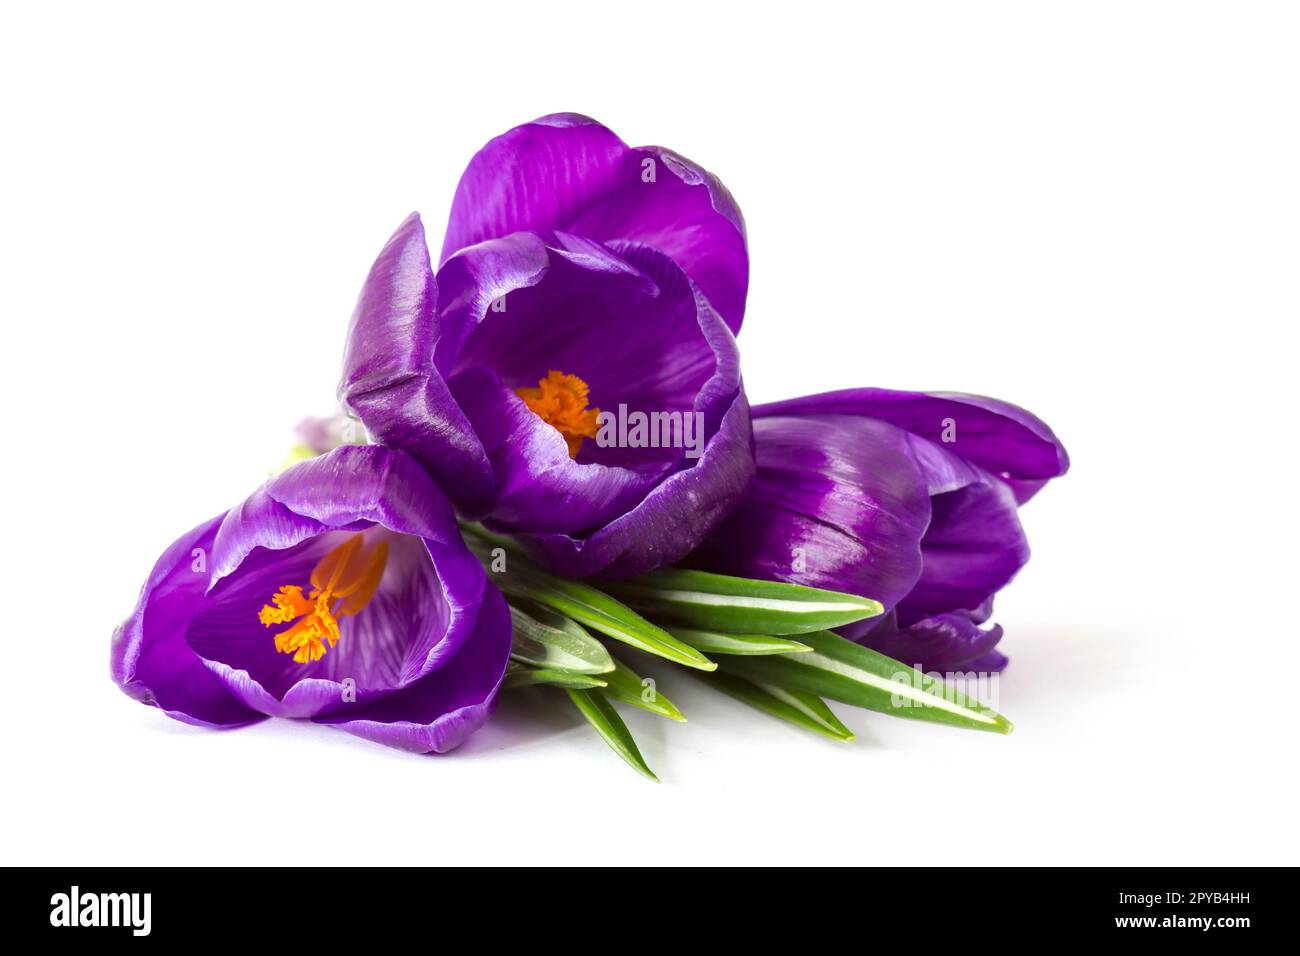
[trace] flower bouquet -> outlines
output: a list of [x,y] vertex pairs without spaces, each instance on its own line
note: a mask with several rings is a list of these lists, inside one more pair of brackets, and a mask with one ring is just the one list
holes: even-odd
[[230,509],[179,537],[162,555],[112,643],[111,676],[127,694],[187,723],[228,729],[273,717],[304,718],[410,752],[449,752],[490,719],[497,696],[527,687],[569,701],[623,760],[654,778],[615,704],[628,705],[677,721],[685,718],[638,662],[649,654],[768,715],[837,740],[853,739],[827,700],[908,718],[1006,734],[1011,722],[941,678],[952,671],[994,673],[1006,666],[991,601],[1029,557],[1016,509],[1069,465],[1064,448],[1045,424],[1022,408],[979,396],[863,388],[749,406],[737,344],[749,286],[745,230],[738,204],[714,174],[666,148],[631,148],[593,119],[567,114],[547,116],[498,136],[474,157],[458,185],[436,268],[418,214],[402,223],[371,266],[346,334],[337,417],[304,422],[286,466]]

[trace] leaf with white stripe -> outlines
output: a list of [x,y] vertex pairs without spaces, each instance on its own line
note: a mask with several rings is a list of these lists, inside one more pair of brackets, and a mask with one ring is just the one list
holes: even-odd
[[659,570],[625,582],[600,582],[598,586],[653,619],[700,630],[737,634],[796,635],[840,626],[882,614],[883,608],[875,599],[781,582],[743,578],[675,568]]
[[[582,581],[559,578],[542,571],[521,554],[514,552],[502,555],[495,554],[496,540],[466,525],[465,543],[487,569],[489,579],[514,603],[521,599],[541,604],[590,629],[649,653],[688,667],[708,671],[716,670],[717,665],[694,648],[682,642],[620,601]],[[505,558],[504,570],[497,570],[498,558]]]
[[593,675],[557,670],[541,669],[511,662],[502,685],[503,691],[526,686],[546,685],[569,689],[583,690],[603,688],[607,686],[606,681]]
[[711,686],[763,712],[793,724],[839,741],[852,742],[855,736],[816,694],[748,680],[723,672],[702,679]]
[[808,652],[812,649],[808,645],[786,638],[753,634],[729,634],[720,632],[676,627],[670,627],[666,629],[680,640],[706,654],[733,655],[749,656]]
[[511,658],[542,669],[565,671],[582,674],[601,674],[613,671],[615,664],[607,649],[575,621],[549,608],[522,598],[510,598],[509,609],[512,621],[512,641]]
[[915,669],[828,631],[806,634],[800,639],[812,647],[812,652],[791,655],[727,658],[727,670],[752,681],[803,691],[894,716],[1005,734],[1011,732],[1013,724],[995,711]]

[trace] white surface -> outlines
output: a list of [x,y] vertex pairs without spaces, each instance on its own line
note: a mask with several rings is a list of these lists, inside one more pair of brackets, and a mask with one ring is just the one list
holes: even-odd
[[[849,13],[849,5],[592,4],[219,6],[205,13],[120,4],[0,12],[0,297],[4,318],[4,774],[0,818],[5,863],[502,862],[1299,863],[1296,827],[1294,397],[1300,206],[1298,16],[1284,4],[901,4]],[[462,165],[492,134],[557,109],[590,113],[633,142],[669,145],[719,173],[748,217],[753,276],[742,346],[750,395],[757,401],[858,384],[974,391],[1018,402],[1041,414],[1067,443],[1075,468],[1023,511],[1035,558],[997,603],[1012,661],[1000,702],[1019,727],[1009,739],[918,725],[841,708],[860,740],[838,746],[707,695],[684,676],[660,685],[692,718],[686,726],[629,715],[662,786],[640,780],[559,705],[539,724],[516,702],[456,756],[411,758],[318,726],[276,722],[225,734],[191,729],[124,698],[107,679],[108,640],[159,552],[179,533],[242,497],[280,460],[300,415],[330,410],[347,316],[372,257],[410,209],[420,209],[436,242]]]

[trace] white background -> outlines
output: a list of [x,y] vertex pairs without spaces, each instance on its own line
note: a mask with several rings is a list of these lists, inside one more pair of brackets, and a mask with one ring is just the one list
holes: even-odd
[[[758,862],[1163,864],[1296,862],[1295,322],[1300,311],[1300,23],[1286,4],[590,4],[277,5],[34,5],[0,14],[0,340],[3,344],[3,777],[0,854],[14,863]],[[346,321],[371,259],[408,211],[422,211],[435,245],[463,164],[493,134],[561,109],[595,115],[631,143],[668,145],[720,174],[748,218],[753,281],[741,345],[754,401],[857,385],[963,390],[1007,398],[1040,414],[1066,442],[1075,466],[1022,512],[1036,558],[997,602],[1012,665],[999,691],[1018,731],[1003,739],[841,709],[859,741],[839,746],[759,715],[670,674],[661,686],[692,718],[682,726],[633,712],[627,717],[662,785],[639,779],[557,701],[521,698],[451,757],[414,758],[317,726],[278,721],[228,733],[191,729],[124,697],[107,678],[108,641],[158,554],[178,534],[243,497],[280,461],[299,417],[331,410]]]

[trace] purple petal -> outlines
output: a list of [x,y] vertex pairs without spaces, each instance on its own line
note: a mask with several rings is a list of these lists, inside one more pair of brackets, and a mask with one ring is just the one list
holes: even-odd
[[492,307],[509,309],[516,304],[509,294],[538,284],[551,268],[551,257],[546,244],[532,233],[518,233],[488,241],[462,251],[445,262],[438,270],[437,280],[442,293],[442,304],[439,316],[440,336],[434,355],[434,364],[444,377],[449,377],[459,359],[466,340],[488,317],[496,314]]
[[689,559],[690,565],[720,573],[785,581],[867,596],[891,607],[908,593],[922,572],[921,539],[930,517],[930,502],[925,479],[912,453],[908,434],[886,423],[843,416],[816,418],[767,417],[754,423],[758,475],[753,491]]
[[537,532],[579,533],[593,527],[598,527],[635,507],[658,482],[662,468],[646,472],[572,459],[561,433],[538,416],[493,373],[480,369],[458,377],[455,393],[478,431],[500,480],[491,519],[493,526],[504,531],[522,528]]
[[1009,658],[1001,652],[995,649],[973,660],[967,661],[960,665],[962,670],[980,673],[998,673],[1004,671],[1009,663]]
[[1045,480],[1064,474],[1070,464],[1066,450],[1047,425],[1027,411],[1012,404],[985,397],[955,393],[927,393],[865,388],[826,393],[762,405],[754,409],[754,417],[833,414],[862,416],[887,421],[932,442],[1001,478],[1014,481],[1022,502],[1039,489]]
[[979,627],[987,617],[987,609],[972,611],[952,611],[920,619],[905,627],[900,627],[895,614],[891,613],[879,621],[860,642],[898,661],[928,672],[937,671],[941,673],[963,670],[990,672],[1001,670],[1008,663],[1005,657],[993,649],[1004,634],[1000,625],[994,625],[986,629]]
[[986,475],[983,480],[931,497],[932,518],[921,544],[925,569],[913,589],[898,606],[900,620],[905,626],[919,619],[956,608],[978,608],[1012,579],[1029,558],[1028,544],[1019,521],[1013,492],[1004,484]]
[[418,214],[412,213],[397,229],[372,265],[356,305],[348,331],[341,391],[349,393],[363,393],[386,387],[418,374],[428,363],[437,340],[436,315],[438,292],[430,262],[423,226]]
[[159,559],[146,583],[133,614],[114,633],[111,655],[111,677],[126,693],[139,701],[156,706],[177,720],[201,726],[232,727],[260,721],[265,716],[241,704],[205,666],[184,640],[185,630],[194,613],[201,606],[208,579],[206,562],[223,516],[219,516],[176,540]]
[[672,564],[683,558],[720,523],[743,497],[755,478],[748,404],[741,391],[724,414],[720,426],[693,467],[676,472],[652,490],[638,506],[585,538],[556,534],[515,534],[515,539],[534,560],[564,576],[583,577],[598,574],[611,578],[627,578]]
[[[724,318],[733,332],[738,332],[743,320],[748,284],[748,261],[745,224],[734,198],[717,177],[682,156],[660,147],[645,147],[632,152],[629,173],[606,199],[591,204],[565,228],[575,233],[604,241],[625,240],[643,243],[666,253],[683,268]],[[648,169],[655,169],[656,177],[652,183],[643,181]]]
[[603,242],[629,240],[648,244],[671,256],[699,286],[735,332],[741,326],[747,289],[748,265],[743,219],[733,198],[716,177],[677,154],[655,147],[632,149],[594,120],[575,114],[555,114],[515,128],[491,141],[472,159],[461,180],[454,199],[442,253],[444,263],[461,248],[522,231],[544,234],[562,230]]
[[[608,410],[622,401],[634,409],[688,409],[715,370],[717,348],[735,351],[734,344],[713,345],[701,323],[700,308],[686,275],[666,256],[644,247],[623,245],[617,250],[562,234],[555,245],[546,248],[550,264],[534,284],[507,295],[504,312],[489,312],[476,326],[455,360],[452,377],[467,370],[491,368],[508,388],[533,387],[553,368],[579,377],[589,385],[592,404]],[[514,246],[518,236],[511,240],[487,242],[452,261],[497,258],[501,246]]]
[[343,406],[360,418],[377,441],[409,451],[429,470],[468,515],[480,515],[490,507],[493,482],[490,467],[479,440],[432,365],[441,332],[437,310],[438,295],[420,218],[413,213],[389,240],[368,275],[350,325],[339,394]]
[[452,509],[437,484],[404,453],[374,445],[340,447],[327,454],[300,463],[275,476],[227,515],[217,536],[212,563],[212,587],[233,570],[257,547],[283,551],[325,531],[381,525],[394,532],[419,536],[446,548],[453,557],[465,552]]
[[487,589],[474,631],[447,664],[405,689],[389,695],[378,701],[318,719],[363,738],[412,752],[446,752],[459,745],[488,719],[509,659],[511,623],[505,601],[494,587]]
[[624,174],[628,148],[612,131],[588,118],[575,114],[554,114],[514,128],[490,141],[471,159],[458,185],[449,218],[441,259],[445,261],[462,248],[520,231],[545,233],[570,223],[587,205],[617,188]]

